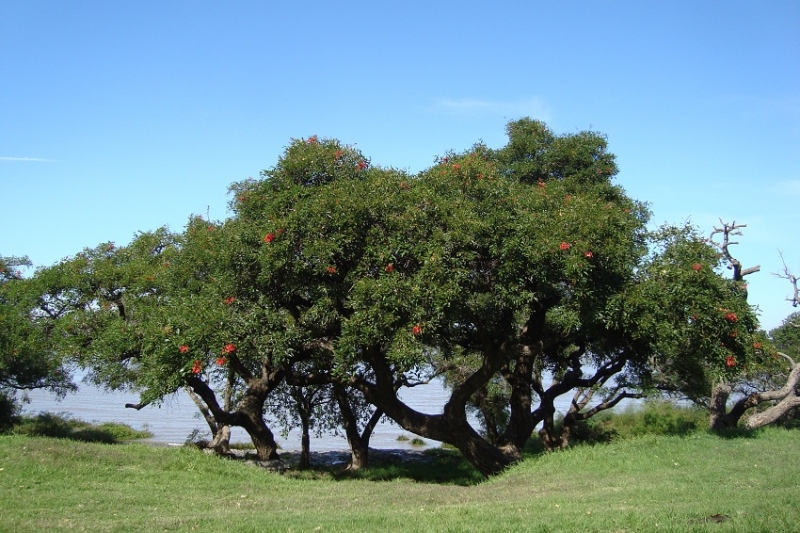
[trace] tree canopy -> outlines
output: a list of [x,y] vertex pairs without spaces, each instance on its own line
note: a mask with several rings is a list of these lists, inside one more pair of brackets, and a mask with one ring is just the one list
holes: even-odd
[[[65,336],[61,349],[92,369],[95,380],[113,388],[128,387],[141,392],[143,402],[153,402],[188,385],[220,423],[245,427],[263,459],[277,456],[277,446],[263,415],[267,398],[284,387],[331,386],[338,401],[343,422],[357,411],[367,421],[363,400],[410,432],[454,445],[484,474],[496,473],[515,460],[539,423],[546,446],[554,447],[568,439],[569,425],[625,398],[677,382],[699,385],[698,375],[720,375],[748,364],[754,353],[757,319],[735,285],[716,273],[721,256],[688,227],[647,231],[648,209],[612,181],[618,170],[604,136],[595,132],[557,135],[539,120],[523,119],[508,124],[508,145],[494,150],[481,144],[437,158],[433,166],[415,175],[375,165],[355,147],[315,136],[292,140],[275,166],[263,172],[260,178],[232,184],[231,218],[217,223],[194,216],[180,234],[163,229],[138,235],[129,246],[100,245],[37,274],[50,281],[49,298],[72,310],[59,318]],[[442,413],[421,413],[402,401],[399,390],[444,375],[452,393]],[[502,404],[485,417],[485,435],[468,424],[467,410],[490,396]],[[565,393],[575,397],[562,429],[556,427],[554,400]],[[604,396],[599,406],[589,401],[597,391]],[[220,403],[221,390],[235,391]]]

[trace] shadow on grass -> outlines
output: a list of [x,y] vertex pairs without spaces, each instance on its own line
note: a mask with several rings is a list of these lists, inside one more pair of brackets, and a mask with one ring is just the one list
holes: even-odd
[[66,439],[93,443],[116,444],[124,441],[151,437],[150,433],[135,430],[124,424],[107,422],[97,425],[71,418],[65,414],[55,414],[46,412],[33,416],[24,416],[14,426],[11,431],[13,434]]
[[326,479],[342,481],[355,479],[378,482],[393,481],[403,481],[449,485],[469,486],[484,481],[484,477],[456,451],[438,448],[429,450],[410,458],[389,457],[381,454],[371,454],[369,468],[354,471],[343,470],[341,466],[315,465],[305,470],[293,470],[284,474],[297,479]]
[[729,428],[718,430],[709,430],[710,433],[724,439],[755,439],[759,431],[758,429],[748,429],[740,427]]

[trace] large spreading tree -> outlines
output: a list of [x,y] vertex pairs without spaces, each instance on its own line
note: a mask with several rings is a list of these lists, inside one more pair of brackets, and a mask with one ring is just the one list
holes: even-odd
[[[508,145],[494,150],[481,144],[438,158],[432,167],[416,175],[375,165],[354,147],[315,137],[293,140],[275,165],[259,178],[232,185],[232,217],[218,224],[194,216],[181,234],[161,230],[140,235],[126,248],[101,245],[50,269],[60,285],[50,299],[66,299],[75,311],[63,318],[70,351],[93,370],[98,382],[140,390],[145,404],[188,386],[217,424],[243,426],[263,459],[277,457],[277,447],[264,416],[269,397],[282,391],[315,386],[332,393],[358,463],[378,415],[385,414],[408,431],[455,446],[481,473],[495,474],[516,460],[539,424],[547,448],[568,442],[570,425],[627,397],[658,387],[663,371],[689,379],[696,367],[722,373],[746,362],[756,319],[746,302],[715,271],[715,250],[684,228],[648,233],[646,207],[612,182],[617,169],[604,137],[594,132],[556,135],[543,123],[525,118],[508,124]],[[402,400],[401,389],[447,375],[450,396],[441,413],[420,413]],[[490,396],[503,402],[484,435],[468,423],[467,410]],[[573,408],[558,428],[554,400],[566,394],[574,395]],[[588,401],[600,390],[605,394],[599,406]]]

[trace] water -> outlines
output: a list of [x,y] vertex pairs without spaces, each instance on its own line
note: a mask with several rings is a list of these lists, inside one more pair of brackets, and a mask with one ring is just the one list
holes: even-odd
[[[201,417],[195,405],[186,393],[182,391],[165,399],[161,406],[150,405],[140,410],[125,408],[126,403],[139,403],[138,395],[118,392],[108,393],[89,384],[79,383],[79,392],[70,394],[60,402],[52,393],[40,390],[28,392],[30,403],[24,405],[24,412],[30,414],[42,412],[65,413],[75,418],[97,423],[108,422],[124,423],[136,429],[146,430],[153,434],[151,442],[170,445],[182,445],[196,429],[209,436],[208,426]],[[401,391],[401,396],[410,407],[425,413],[435,414],[441,413],[449,395],[440,381]],[[397,441],[400,435],[411,438],[416,436],[384,418],[374,431],[370,443],[371,447],[379,449],[421,448],[413,446],[406,440]],[[346,438],[326,433],[317,438],[312,432],[311,448],[315,451],[348,450]],[[271,424],[270,428],[276,435],[276,440],[283,450],[300,450],[300,436],[297,430],[291,432],[285,438],[280,435],[280,427]],[[241,428],[233,427],[231,442],[249,442],[249,437]],[[571,395],[564,395],[555,404],[559,412],[564,413],[569,406]],[[438,442],[425,439],[427,446],[439,446]],[[477,428],[477,421],[470,418],[470,423]]]
[[[28,414],[36,414],[40,412],[65,413],[72,417],[96,423],[109,422],[124,423],[136,429],[149,431],[154,436],[147,440],[155,443],[181,446],[196,429],[209,436],[208,426],[188,394],[182,391],[167,398],[160,406],[150,405],[140,410],[125,408],[126,403],[138,403],[140,398],[135,394],[118,392],[108,393],[89,384],[80,383],[78,392],[69,395],[60,401],[51,393],[41,390],[29,391],[28,396],[31,401],[23,406],[23,411]],[[403,391],[402,397],[412,408],[428,413],[441,413],[449,394],[440,383],[431,383]],[[396,440],[402,435],[411,438],[416,436],[384,418],[374,430],[370,443],[371,447],[380,449],[405,448],[420,449],[405,440]],[[311,450],[321,451],[348,450],[347,440],[342,436],[327,434],[317,437],[312,432]],[[300,450],[300,431],[294,430],[284,439],[280,434],[280,426],[270,425],[281,448],[287,450]],[[240,428],[232,427],[231,442],[249,442],[249,436]],[[438,442],[425,439],[428,446],[439,446]],[[476,428],[477,423],[471,420]]]

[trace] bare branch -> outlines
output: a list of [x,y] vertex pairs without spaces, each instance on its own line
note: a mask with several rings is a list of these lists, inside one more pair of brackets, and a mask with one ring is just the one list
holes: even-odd
[[[729,224],[721,220],[722,228],[715,227],[709,236],[708,242],[720,250],[722,257],[728,264],[728,268],[733,270],[733,280],[737,282],[741,282],[745,276],[760,271],[760,265],[743,269],[741,262],[730,254],[730,246],[738,244],[738,241],[731,241],[729,237],[742,234],[741,228],[745,228],[747,224],[738,224],[734,221]],[[721,242],[714,241],[714,236],[721,233]]]

